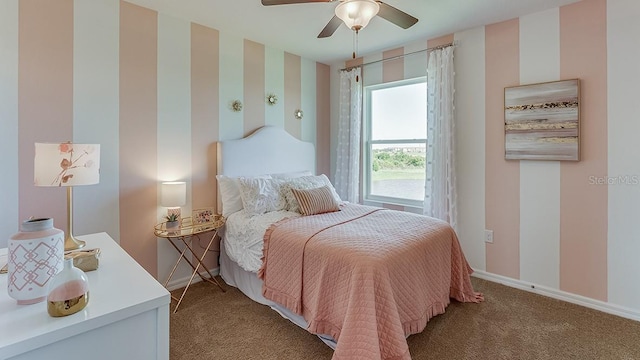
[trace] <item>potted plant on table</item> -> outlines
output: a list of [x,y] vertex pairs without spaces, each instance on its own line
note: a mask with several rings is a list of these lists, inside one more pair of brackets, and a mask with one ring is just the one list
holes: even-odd
[[180,228],[179,227],[179,218],[178,214],[173,213],[166,216],[165,215],[166,223],[166,229],[171,229],[171,230]]

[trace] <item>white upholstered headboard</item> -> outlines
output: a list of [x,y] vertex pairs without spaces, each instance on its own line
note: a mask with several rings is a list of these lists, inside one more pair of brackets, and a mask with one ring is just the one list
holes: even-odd
[[315,149],[313,144],[297,139],[280,127],[272,126],[264,126],[243,139],[222,141],[217,143],[217,174],[232,176],[251,176],[309,170],[315,174]]

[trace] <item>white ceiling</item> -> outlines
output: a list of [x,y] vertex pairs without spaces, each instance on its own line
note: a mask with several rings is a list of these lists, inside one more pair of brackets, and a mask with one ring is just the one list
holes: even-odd
[[[317,61],[329,64],[350,59],[353,48],[353,34],[344,24],[329,38],[317,39],[318,34],[332,17],[337,3],[313,3],[263,7],[260,0],[126,0],[126,1],[170,15],[196,22],[236,36],[254,41]],[[359,33],[359,55],[375,53],[415,41],[432,38],[479,26],[519,17],[523,15],[545,10],[575,2],[580,0],[384,0],[389,4],[418,18],[419,22],[412,27],[405,30],[379,17],[372,19],[368,26]]]

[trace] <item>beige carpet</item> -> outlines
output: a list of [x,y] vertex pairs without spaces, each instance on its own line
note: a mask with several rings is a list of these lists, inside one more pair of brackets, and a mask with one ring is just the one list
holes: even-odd
[[[410,336],[408,341],[412,359],[640,359],[640,323],[482,280],[473,278],[474,287],[485,294],[485,302],[479,304],[451,302],[445,313],[432,319],[422,333]],[[298,327],[265,306],[253,302],[236,289],[225,285],[227,292],[223,293],[214,285],[199,282],[190,288],[178,312],[170,316],[170,352],[172,360],[203,359],[331,359],[332,351],[315,336]]]

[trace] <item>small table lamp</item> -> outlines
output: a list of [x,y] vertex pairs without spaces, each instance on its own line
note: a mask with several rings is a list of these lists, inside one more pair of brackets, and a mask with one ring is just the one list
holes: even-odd
[[176,214],[180,222],[181,220],[181,209],[180,207],[186,204],[186,182],[163,182],[161,185],[161,206],[168,208],[167,212],[167,216],[172,214]]
[[90,185],[99,183],[100,155],[100,144],[48,143],[35,143],[34,175],[34,186],[56,187],[67,186],[67,232],[64,245],[65,251],[77,249],[84,246],[85,242],[73,237],[73,202],[72,187],[80,185]]

